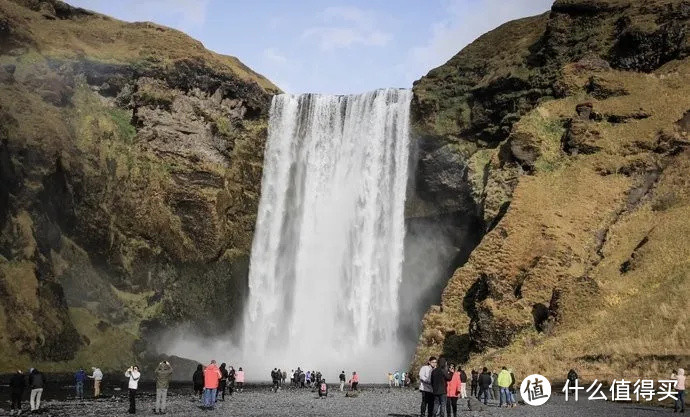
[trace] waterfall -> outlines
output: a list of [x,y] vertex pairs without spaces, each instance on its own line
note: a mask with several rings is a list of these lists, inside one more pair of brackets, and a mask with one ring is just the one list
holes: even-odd
[[261,197],[250,262],[249,291],[244,320],[243,357],[260,359],[266,366],[317,367],[334,372],[349,363],[381,351],[381,368],[403,365],[401,356],[395,356],[399,319],[399,290],[402,276],[405,195],[407,178],[410,90],[385,89],[360,95],[336,96],[309,94],[275,96],[271,105],[267,148],[265,152]]

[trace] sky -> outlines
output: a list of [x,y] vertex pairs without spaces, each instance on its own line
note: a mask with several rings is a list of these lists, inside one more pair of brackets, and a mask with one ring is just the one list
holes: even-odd
[[482,34],[510,20],[548,11],[553,0],[157,0],[67,0],[70,4],[99,12],[127,21],[151,21],[181,30],[202,42],[207,48],[219,53],[236,56],[248,66],[267,77],[285,92],[294,93],[355,94],[386,87],[410,88],[414,81],[445,62]]

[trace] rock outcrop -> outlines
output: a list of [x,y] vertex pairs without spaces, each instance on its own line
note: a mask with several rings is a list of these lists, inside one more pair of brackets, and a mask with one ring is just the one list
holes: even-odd
[[149,344],[161,330],[187,324],[204,334],[227,332],[239,315],[246,289],[248,258],[257,210],[270,99],[279,89],[234,58],[210,53],[198,42],[173,29],[149,23],[125,23],[57,1],[0,0],[0,342],[2,370],[46,360],[45,370],[97,361],[103,369],[114,369],[138,354],[151,353]]
[[[686,0],[648,1],[605,0],[557,0],[549,13],[505,24],[474,42],[445,64],[414,84],[413,122],[422,153],[415,183],[420,206],[453,207],[473,222],[480,218],[484,230],[468,261],[456,270],[443,292],[441,304],[430,309],[424,319],[414,364],[433,354],[443,354],[474,367],[512,365],[519,374],[538,372],[561,379],[575,365],[587,379],[589,373],[640,376],[686,360],[690,352],[686,331],[689,277],[686,268],[690,253],[684,219],[690,210],[689,185],[683,174],[690,161],[687,121],[690,73],[688,30],[690,4]],[[446,161],[461,161],[462,169]]]

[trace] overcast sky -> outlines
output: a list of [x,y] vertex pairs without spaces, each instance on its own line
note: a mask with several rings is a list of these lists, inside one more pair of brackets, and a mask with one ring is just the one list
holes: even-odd
[[202,42],[207,48],[217,52],[236,56],[250,67],[266,76],[285,91],[293,93],[310,92],[341,94],[358,93],[384,87],[411,87],[413,81],[445,62],[478,36],[509,20],[542,13],[550,8],[552,0],[350,0],[335,1],[311,0],[67,0],[70,4],[93,10],[128,21],[151,21],[182,30]]

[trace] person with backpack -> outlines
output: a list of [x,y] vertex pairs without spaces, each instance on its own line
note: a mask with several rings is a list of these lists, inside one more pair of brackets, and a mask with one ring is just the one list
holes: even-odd
[[30,371],[29,378],[29,388],[31,389],[30,398],[30,403],[31,411],[34,412],[39,411],[41,403],[41,399],[44,387],[45,381],[43,374],[35,368]]
[[327,397],[328,391],[328,387],[326,383],[325,379],[322,379],[319,384],[319,388],[318,392],[319,398],[323,398]]
[[173,369],[168,361],[162,361],[155,370],[156,380],[156,397],[154,410],[154,414],[164,414],[167,404],[167,396],[170,380],[172,376]]
[[15,415],[16,410],[16,415],[20,415],[22,411],[22,399],[24,391],[26,387],[26,383],[24,374],[21,370],[17,370],[17,371],[10,379],[9,383],[11,403],[10,415]]
[[512,407],[512,402],[509,389],[512,379],[510,373],[504,365],[502,369],[498,375],[496,382],[500,390],[499,397],[499,408],[503,406],[504,400],[506,404],[506,408]]
[[484,406],[488,404],[489,393],[491,390],[492,379],[491,375],[486,367],[484,367],[481,374],[478,378],[479,393],[477,398],[481,401],[483,396],[483,400]]
[[462,367],[459,367],[460,383],[460,397],[463,399],[467,398],[466,390],[466,386],[468,381],[468,377],[466,373]]
[[201,399],[203,392],[204,385],[204,381],[203,366],[198,363],[197,368],[192,377],[194,393],[196,395]]
[[273,392],[277,392],[279,388],[280,382],[280,374],[276,367],[271,372],[271,377],[273,386],[272,389]]
[[128,414],[136,414],[136,394],[138,389],[138,385],[141,375],[138,366],[134,365],[125,370],[125,376],[128,377],[129,403],[129,407]]
[[340,385],[340,389],[341,393],[344,389],[344,386],[346,382],[346,375],[344,370],[340,373],[339,377]]
[[400,385],[400,375],[399,371],[396,371],[393,376],[394,382],[395,387],[399,387]]

